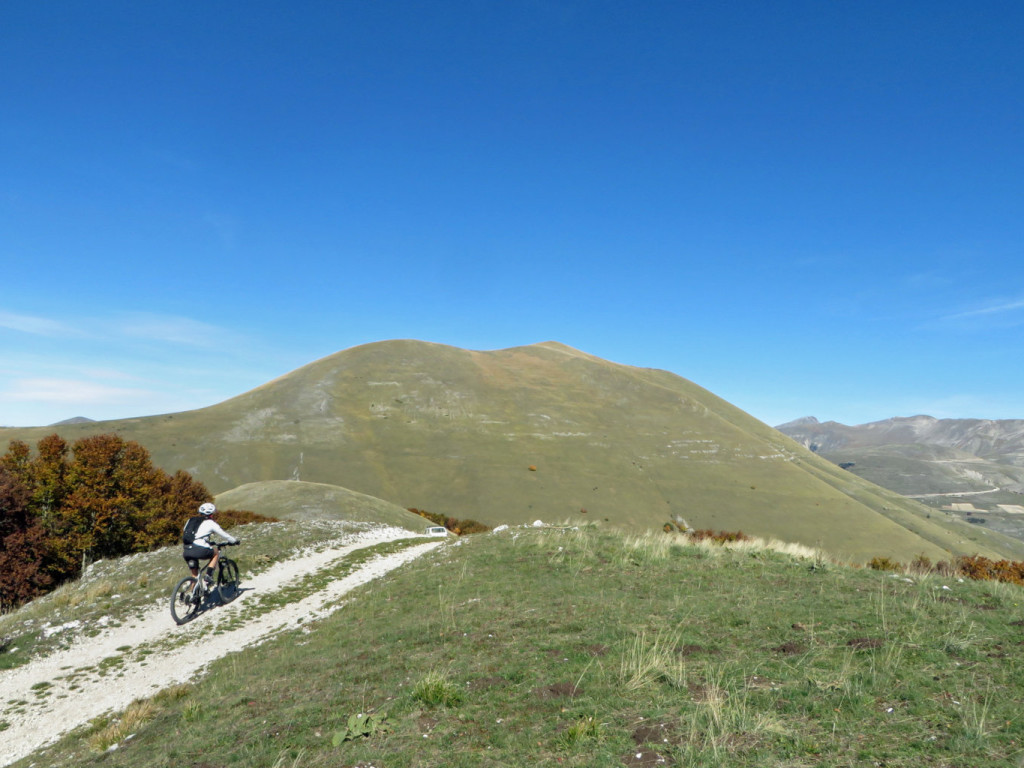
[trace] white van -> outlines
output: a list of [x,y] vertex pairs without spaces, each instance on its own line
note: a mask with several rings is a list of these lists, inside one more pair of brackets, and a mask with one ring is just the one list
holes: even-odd
[[426,535],[433,536],[448,536],[448,530],[443,526],[431,526],[426,528]]

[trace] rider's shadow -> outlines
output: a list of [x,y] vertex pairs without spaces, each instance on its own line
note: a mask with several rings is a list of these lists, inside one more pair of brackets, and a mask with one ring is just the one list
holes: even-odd
[[223,587],[217,592],[212,593],[207,596],[207,600],[212,601],[209,606],[227,605],[235,600],[244,593],[248,591],[252,591],[253,587],[243,587],[238,584],[231,588]]
[[203,600],[192,619],[212,609],[230,604],[245,592],[252,591],[253,587],[236,586],[229,591],[225,588],[218,590],[212,590],[204,596]]

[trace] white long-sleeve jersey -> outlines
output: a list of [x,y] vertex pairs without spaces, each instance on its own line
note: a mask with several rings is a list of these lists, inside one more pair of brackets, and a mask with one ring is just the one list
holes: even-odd
[[195,537],[193,545],[211,549],[213,548],[206,539],[212,534],[220,535],[231,543],[235,543],[239,540],[223,530],[216,522],[208,518],[201,522],[196,531]]

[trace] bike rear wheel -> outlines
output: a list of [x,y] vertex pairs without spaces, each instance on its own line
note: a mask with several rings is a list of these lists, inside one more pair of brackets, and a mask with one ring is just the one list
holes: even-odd
[[227,603],[232,601],[238,596],[240,583],[239,570],[236,563],[232,560],[222,557],[220,561],[220,565],[218,575],[218,592],[222,603]]
[[186,577],[179,582],[172,593],[170,609],[172,617],[177,624],[183,624],[192,619],[198,611],[201,597],[195,593],[196,579],[192,577]]

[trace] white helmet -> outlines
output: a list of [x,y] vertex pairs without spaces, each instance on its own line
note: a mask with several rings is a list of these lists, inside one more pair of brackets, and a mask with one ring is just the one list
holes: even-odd
[[216,508],[214,504],[209,502],[201,504],[198,510],[199,514],[206,516],[210,516],[216,512]]

